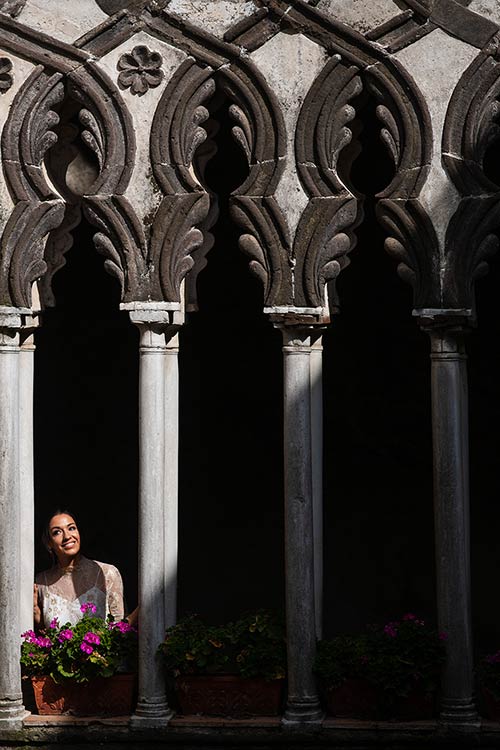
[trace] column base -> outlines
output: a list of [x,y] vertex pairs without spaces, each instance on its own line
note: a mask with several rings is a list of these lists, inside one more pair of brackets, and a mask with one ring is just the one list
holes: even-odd
[[130,725],[133,728],[144,728],[166,726],[172,717],[174,712],[172,710],[164,699],[140,700],[137,705],[135,713],[132,715]]
[[20,700],[0,700],[0,729],[15,730],[22,729],[24,719],[31,714],[26,709]]
[[292,728],[302,725],[320,724],[325,716],[317,697],[308,699],[300,700],[292,700],[288,702],[285,711],[282,721],[283,726]]
[[440,723],[450,727],[467,727],[476,728],[480,725],[480,721],[473,698],[467,699],[442,699],[440,715]]

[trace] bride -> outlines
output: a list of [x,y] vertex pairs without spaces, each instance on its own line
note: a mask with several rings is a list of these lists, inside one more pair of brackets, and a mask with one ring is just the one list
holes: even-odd
[[61,624],[67,623],[76,624],[81,618],[86,605],[95,605],[90,608],[98,616],[104,618],[111,614],[115,621],[124,619],[124,603],[122,578],[117,568],[109,564],[88,559],[81,554],[80,534],[74,516],[66,511],[57,511],[48,521],[43,534],[43,542],[54,558],[54,565],[36,576],[34,588],[34,623],[36,628],[46,628],[55,618]]

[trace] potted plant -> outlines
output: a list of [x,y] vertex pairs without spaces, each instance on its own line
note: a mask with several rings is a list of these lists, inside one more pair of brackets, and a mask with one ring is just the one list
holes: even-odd
[[431,718],[435,712],[441,667],[445,657],[444,646],[445,634],[439,632],[412,613],[407,613],[400,620],[389,622],[382,626],[372,626],[364,636],[342,636],[319,645],[315,671],[321,676],[326,690],[328,711],[337,716],[350,716],[358,718],[391,718],[410,719]]
[[369,661],[371,654],[371,642],[369,636],[362,634],[357,635],[340,635],[330,640],[319,641],[315,663],[315,671],[319,678],[322,686],[328,714],[337,717],[364,718],[374,718],[376,714],[377,698],[376,688],[369,678]]
[[407,613],[400,620],[388,622],[384,626],[372,628],[372,650],[369,663],[370,679],[377,687],[379,694],[379,711],[381,715],[406,719],[432,718],[436,711],[441,668],[445,658],[444,642],[447,634],[441,633],[413,613]]
[[480,663],[478,672],[482,702],[482,711],[487,718],[497,721],[500,721],[500,650],[484,657]]
[[185,714],[200,714],[238,717],[247,716],[270,715],[279,713],[283,679],[285,675],[286,653],[284,627],[280,619],[268,612],[260,611],[221,626],[207,625],[197,616],[188,617],[166,631],[165,641],[159,646],[168,672],[176,678],[176,690],[181,712]]
[[131,712],[133,696],[134,675],[129,672],[123,673],[124,665],[134,660],[137,646],[136,631],[125,621],[115,622],[94,616],[95,606],[89,602],[81,606],[83,617],[76,625],[60,624],[54,619],[46,630],[37,635],[32,629],[24,633],[21,649],[21,662],[25,676],[31,678],[37,709],[40,714],[109,715],[125,715]]

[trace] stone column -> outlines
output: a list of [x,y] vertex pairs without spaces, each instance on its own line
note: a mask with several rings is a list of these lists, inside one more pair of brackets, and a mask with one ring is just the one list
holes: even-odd
[[175,624],[177,620],[177,576],[178,554],[178,471],[179,415],[179,383],[178,360],[179,345],[177,328],[171,327],[165,332],[165,386],[164,403],[165,407],[164,428],[165,433],[164,486],[164,500],[165,560],[164,564],[165,580],[165,627],[167,628]]
[[[166,701],[165,682],[161,660],[157,653],[158,646],[164,638],[166,621],[166,590],[176,590],[176,566],[171,570],[165,567],[166,560],[172,565],[173,553],[165,550],[166,542],[174,538],[177,549],[176,530],[165,530],[166,514],[170,521],[174,514],[170,505],[177,504],[177,497],[170,497],[165,503],[166,477],[169,482],[169,490],[177,486],[172,477],[176,470],[177,450],[174,459],[167,453],[168,446],[178,439],[176,434],[166,438],[166,432],[177,425],[177,400],[172,397],[177,388],[175,346],[171,343],[177,332],[177,326],[171,326],[171,314],[165,309],[136,309],[130,312],[130,317],[140,330],[139,459],[139,607],[139,691],[138,702],[132,724],[139,726],[159,726],[166,723],[173,715]],[[166,375],[174,382],[167,383]],[[174,465],[165,468],[173,459]]]
[[20,519],[19,430],[19,357],[21,317],[16,308],[0,308],[0,727],[19,728],[26,713],[22,704],[20,664],[19,659],[20,640],[19,602],[21,586],[20,531]]
[[311,391],[311,439],[312,473],[313,515],[314,569],[315,612],[316,635],[317,639],[322,639],[323,623],[323,397],[322,356],[323,350],[321,333],[313,333],[310,363]]
[[33,627],[33,592],[34,570],[34,478],[33,455],[33,395],[34,355],[35,349],[34,338],[35,320],[31,318],[23,328],[20,335],[21,343],[19,358],[20,369],[19,384],[19,409],[20,429],[19,438],[20,442],[19,451],[20,483],[20,522],[21,530],[19,551],[21,566],[20,612],[20,630],[23,632]]
[[308,327],[283,327],[284,384],[285,524],[286,608],[288,663],[288,698],[284,719],[285,723],[301,724],[319,721],[322,717],[313,670],[316,637],[315,614],[313,498],[311,418],[311,349],[315,331]]
[[446,647],[446,663],[443,676],[441,718],[445,723],[468,724],[477,720],[473,697],[474,688],[471,613],[469,494],[468,401],[466,358],[462,328],[442,327],[430,330],[432,367],[431,372],[434,486],[438,627],[447,634]]

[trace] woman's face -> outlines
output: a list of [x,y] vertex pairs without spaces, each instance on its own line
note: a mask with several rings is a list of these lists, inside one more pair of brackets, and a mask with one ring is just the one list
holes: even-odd
[[80,551],[80,537],[78,529],[74,520],[70,515],[64,514],[58,514],[51,518],[49,524],[49,546],[59,560],[67,560],[76,556]]

